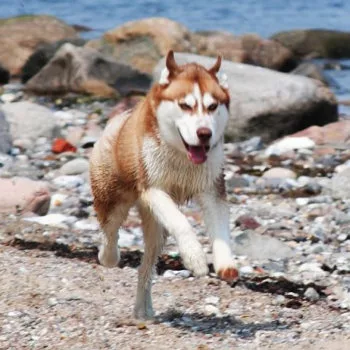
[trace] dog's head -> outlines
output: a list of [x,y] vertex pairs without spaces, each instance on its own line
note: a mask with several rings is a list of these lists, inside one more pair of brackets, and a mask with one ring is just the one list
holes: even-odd
[[179,150],[187,154],[190,161],[195,164],[201,164],[205,162],[208,154],[222,139],[229,115],[229,95],[226,80],[218,78],[222,57],[218,57],[216,62],[212,68],[207,69],[200,65],[193,63],[180,66],[175,63],[174,54],[171,50],[166,57],[166,68],[162,71],[158,86],[158,104],[156,112],[160,133],[163,140]]

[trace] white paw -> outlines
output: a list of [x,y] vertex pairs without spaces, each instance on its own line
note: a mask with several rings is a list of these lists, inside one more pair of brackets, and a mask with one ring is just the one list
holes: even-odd
[[239,271],[237,265],[231,260],[229,263],[217,265],[215,263],[214,266],[215,271],[220,278],[221,279],[230,283],[238,279],[239,275]]
[[239,273],[238,272],[238,268],[233,259],[231,251],[229,244],[224,240],[215,240],[213,246],[213,262],[215,271],[221,279],[226,281],[231,282],[235,281],[238,277]]
[[184,264],[186,268],[193,272],[194,275],[199,277],[207,275],[209,271],[207,263],[206,256],[199,242],[195,240],[191,243],[187,241],[183,247],[179,246],[180,254],[183,260]]
[[108,267],[110,268],[115,267],[118,265],[120,259],[120,255],[118,247],[113,247],[103,244],[102,244],[99,251],[98,256],[99,261],[103,266]]

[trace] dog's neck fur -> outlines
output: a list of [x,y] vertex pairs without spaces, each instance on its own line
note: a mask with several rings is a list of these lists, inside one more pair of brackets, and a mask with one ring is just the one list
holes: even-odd
[[206,191],[213,191],[216,184],[222,173],[222,169],[224,160],[222,142],[215,147],[210,153],[206,162],[201,165],[195,165],[190,162],[185,154],[166,144],[162,140],[159,145],[155,140],[146,136],[143,141],[142,156],[144,166],[147,177],[148,186],[159,188],[170,194],[173,199],[178,203],[182,203],[190,199],[197,194]]

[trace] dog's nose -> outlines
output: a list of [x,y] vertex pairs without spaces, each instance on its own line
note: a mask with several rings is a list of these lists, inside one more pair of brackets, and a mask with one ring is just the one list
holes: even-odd
[[199,127],[201,128],[197,129],[197,135],[201,143],[206,144],[204,143],[208,143],[212,135],[212,131],[209,128],[205,127]]

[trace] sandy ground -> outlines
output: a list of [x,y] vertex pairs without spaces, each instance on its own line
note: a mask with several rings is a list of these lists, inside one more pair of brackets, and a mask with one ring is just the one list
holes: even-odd
[[[157,275],[154,285],[154,306],[158,316],[154,322],[137,322],[131,317],[135,295],[137,270],[130,267],[107,269],[99,265],[78,260],[58,257],[52,252],[35,250],[20,250],[0,244],[0,272],[1,276],[0,299],[0,349],[203,349],[350,349],[350,334],[343,334],[342,324],[350,322],[349,314],[338,310],[332,310],[321,301],[314,304],[304,301],[296,308],[278,305],[276,295],[251,291],[239,283],[233,288],[212,276],[199,279],[166,278]],[[219,312],[215,315],[208,315],[208,297],[214,298]]]

